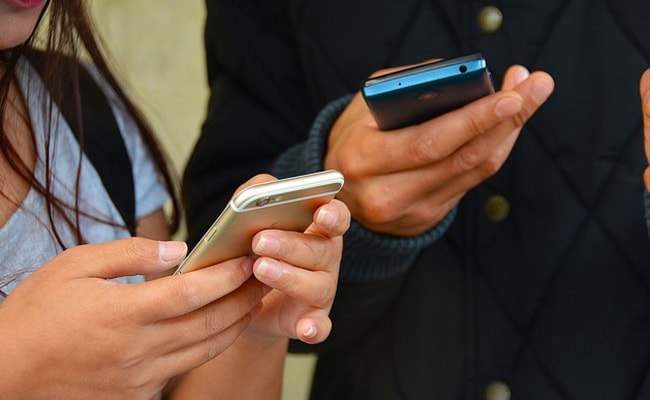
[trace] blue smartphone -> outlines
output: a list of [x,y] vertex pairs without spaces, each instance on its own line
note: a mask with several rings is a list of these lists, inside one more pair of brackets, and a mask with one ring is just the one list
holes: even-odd
[[471,55],[428,63],[365,80],[361,89],[364,98],[379,127],[383,130],[390,130],[420,123],[452,110],[459,108],[472,101],[495,92],[486,61],[479,52]]

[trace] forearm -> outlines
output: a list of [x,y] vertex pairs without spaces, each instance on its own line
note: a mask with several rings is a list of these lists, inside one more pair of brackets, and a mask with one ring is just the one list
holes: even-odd
[[172,400],[189,399],[193,400],[210,399],[257,399],[261,400],[272,399],[281,399],[282,379],[285,358],[287,350],[288,340],[284,339],[269,341],[258,340],[242,335],[229,349],[211,361],[181,377],[165,399]]

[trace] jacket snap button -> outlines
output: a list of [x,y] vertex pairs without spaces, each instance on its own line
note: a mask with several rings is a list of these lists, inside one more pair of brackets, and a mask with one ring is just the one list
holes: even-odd
[[510,400],[511,396],[511,391],[507,384],[503,382],[496,381],[489,384],[486,389],[485,396],[485,400]]
[[478,15],[478,23],[480,30],[484,33],[493,33],[497,31],[501,28],[503,21],[503,15],[500,9],[494,6],[484,6],[480,11]]
[[485,204],[485,213],[489,220],[493,222],[500,222],[504,220],[508,217],[510,210],[510,205],[508,201],[504,196],[498,195],[493,195],[488,198]]

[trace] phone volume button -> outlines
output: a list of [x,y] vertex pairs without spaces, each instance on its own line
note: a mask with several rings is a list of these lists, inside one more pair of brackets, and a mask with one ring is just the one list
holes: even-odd
[[207,234],[203,240],[205,242],[209,242],[218,230],[219,229],[215,227]]

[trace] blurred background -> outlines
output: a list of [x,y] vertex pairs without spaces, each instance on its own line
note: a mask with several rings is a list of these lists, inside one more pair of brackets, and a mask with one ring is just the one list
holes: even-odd
[[[93,15],[118,75],[126,85],[127,90],[144,111],[160,137],[180,174],[198,136],[207,106],[208,92],[204,61],[203,42],[203,29],[205,14],[204,0],[91,0],[90,4]],[[309,355],[288,355],[285,374],[283,400],[306,399],[314,358]]]

